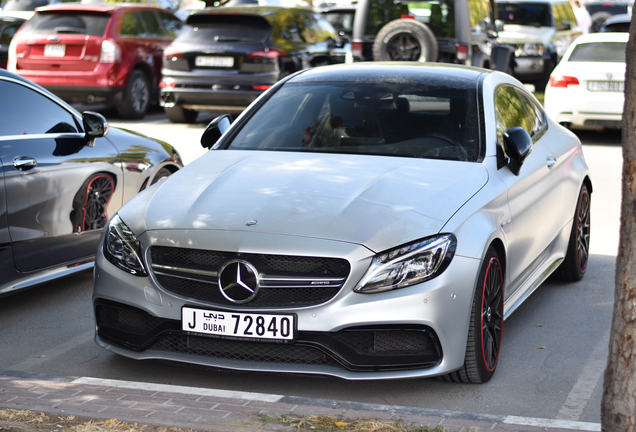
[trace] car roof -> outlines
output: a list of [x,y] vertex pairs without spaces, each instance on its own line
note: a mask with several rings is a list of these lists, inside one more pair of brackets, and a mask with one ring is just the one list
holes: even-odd
[[575,39],[573,43],[576,45],[584,43],[607,42],[627,42],[630,33],[624,32],[606,32],[604,33],[591,33],[582,35]]
[[307,69],[291,78],[289,82],[294,83],[325,82],[379,82],[413,84],[429,84],[433,81],[451,78],[459,83],[461,81],[474,83],[484,74],[492,73],[484,69],[441,63],[392,62],[361,62],[349,64]]
[[631,14],[616,14],[618,15],[613,15],[607,18],[603,24],[603,26],[605,26],[609,24],[618,23],[627,23],[631,22],[631,18],[632,18]]
[[27,79],[17,74],[10,72],[5,69],[0,68],[0,77],[6,77],[11,78],[27,83],[36,85]]
[[569,0],[495,0],[496,3],[516,3],[537,4],[554,4],[569,3]]
[[298,10],[308,12],[314,12],[308,9],[298,8],[289,8],[277,6],[244,5],[242,6],[233,6],[217,7],[207,8],[196,12],[190,15],[192,16],[199,15],[220,15],[224,14],[241,15],[250,15],[267,16],[281,11],[292,10]]
[[113,12],[119,9],[130,8],[148,9],[157,10],[166,10],[154,5],[139,3],[119,3],[97,4],[64,3],[60,3],[36,8],[36,12],[67,11],[79,11],[102,12]]
[[12,13],[10,12],[0,12],[0,21],[5,22],[22,22],[26,21],[26,18],[19,16],[12,15]]

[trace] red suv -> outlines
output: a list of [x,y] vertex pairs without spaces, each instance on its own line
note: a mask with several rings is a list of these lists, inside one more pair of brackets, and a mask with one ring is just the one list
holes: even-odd
[[8,69],[21,75],[46,88],[68,102],[89,103],[104,103],[116,107],[121,117],[134,119],[144,117],[152,99],[157,97],[161,71],[163,50],[179,33],[183,24],[179,19],[167,10],[152,6],[115,4],[76,4],[53,5],[36,9],[35,15],[25,23],[15,36],[9,52]]

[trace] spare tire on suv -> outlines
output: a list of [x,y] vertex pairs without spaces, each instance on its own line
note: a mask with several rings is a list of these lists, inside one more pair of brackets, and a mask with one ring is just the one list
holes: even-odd
[[428,26],[420,22],[413,19],[397,19],[389,23],[380,29],[376,37],[373,47],[373,58],[377,61],[404,61],[433,62],[437,61],[438,55],[438,45],[435,36]]

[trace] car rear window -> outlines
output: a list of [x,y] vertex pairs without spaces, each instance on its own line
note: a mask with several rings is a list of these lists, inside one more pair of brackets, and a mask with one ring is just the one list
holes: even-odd
[[449,87],[430,84],[426,86],[400,83],[373,83],[330,82],[326,83],[288,83],[277,92],[259,109],[228,146],[228,149],[358,154],[454,160],[459,161],[478,161],[480,152],[476,89],[468,86]]
[[42,13],[36,13],[24,26],[20,31],[20,35],[29,34],[81,34],[95,36],[103,36],[110,18],[110,14],[96,13],[89,13],[73,11],[68,12]]
[[195,42],[199,43],[222,42],[258,42],[266,40],[270,33],[272,28],[266,19],[259,16],[222,14],[212,14],[208,15],[192,15],[188,18],[186,27],[177,40],[180,42]]
[[570,56],[568,61],[573,62],[607,62],[626,63],[626,43],[616,42],[599,42],[597,43],[586,43],[577,45]]
[[428,1],[412,1],[402,0],[408,7],[408,14],[414,16],[416,20],[420,21],[427,25],[438,39],[443,38],[450,38],[455,37],[455,2],[442,0]]
[[541,27],[552,27],[551,13],[549,4],[535,3],[498,3],[498,18],[506,24],[511,24]]

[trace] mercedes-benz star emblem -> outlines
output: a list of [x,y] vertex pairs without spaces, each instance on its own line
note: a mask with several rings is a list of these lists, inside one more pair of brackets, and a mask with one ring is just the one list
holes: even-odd
[[223,265],[219,273],[218,280],[220,290],[223,296],[228,300],[234,303],[245,303],[250,301],[257,295],[259,287],[258,274],[257,270],[248,262],[243,260],[232,260]]

